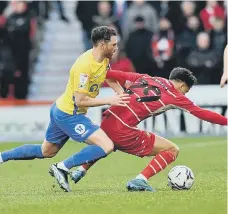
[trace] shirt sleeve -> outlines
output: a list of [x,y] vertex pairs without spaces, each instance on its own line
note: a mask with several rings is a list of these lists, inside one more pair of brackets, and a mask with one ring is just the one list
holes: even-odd
[[215,112],[201,108],[193,103],[193,102],[183,95],[175,99],[176,101],[175,105],[181,109],[186,111],[200,119],[206,121],[210,122],[214,124],[227,125],[228,123],[228,119],[225,117]]
[[120,85],[124,86],[126,82],[127,81],[134,82],[140,77],[144,75],[132,72],[124,72],[116,70],[110,70],[107,72],[106,79],[112,79],[117,81],[121,84]]
[[74,91],[78,92],[87,93],[89,92],[89,84],[90,72],[89,68],[81,68],[79,65],[76,70],[74,66],[74,68],[71,69],[74,69],[73,74],[74,83],[73,85]]

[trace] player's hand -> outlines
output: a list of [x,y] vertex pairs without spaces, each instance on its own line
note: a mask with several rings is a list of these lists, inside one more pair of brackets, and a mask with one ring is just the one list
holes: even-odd
[[223,88],[228,79],[228,75],[227,74],[223,74],[222,78],[221,79],[220,84],[221,88]]
[[130,96],[127,94],[122,94],[118,95],[108,98],[108,104],[112,106],[126,106],[126,103],[127,105],[130,101],[129,102]]

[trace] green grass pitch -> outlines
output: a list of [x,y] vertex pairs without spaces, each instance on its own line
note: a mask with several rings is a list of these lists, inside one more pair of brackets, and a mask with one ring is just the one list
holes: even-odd
[[[227,170],[226,166],[227,158],[227,146],[225,138],[201,137],[203,138],[188,138],[172,139],[180,148],[180,153],[175,163],[171,164],[167,169],[152,178],[149,182],[157,191],[156,193],[144,192],[128,192],[125,187],[127,181],[133,178],[144,168],[151,158],[139,158],[119,152],[113,153],[107,158],[102,160],[90,170],[86,177],[75,186],[71,181],[72,192],[68,193],[64,192],[57,186],[53,189],[53,178],[49,177],[48,170],[50,164],[57,162],[78,151],[84,146],[70,141],[55,158],[46,160],[18,161],[9,162],[0,165],[0,214],[89,214],[147,214],[147,213],[160,214],[226,214],[227,200],[226,194],[227,192]],[[189,167],[193,170],[195,177],[195,182],[192,189],[188,191],[174,191],[167,187],[167,175],[169,170],[176,165],[185,165]],[[0,144],[0,152],[22,144],[16,143],[9,143],[5,144]]]

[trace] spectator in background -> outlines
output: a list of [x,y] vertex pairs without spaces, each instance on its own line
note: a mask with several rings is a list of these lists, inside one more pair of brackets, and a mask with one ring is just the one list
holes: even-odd
[[187,24],[183,30],[176,38],[176,47],[179,63],[180,64],[182,64],[183,60],[185,60],[185,58],[189,53],[189,51],[194,47],[195,49],[196,45],[196,37],[200,29],[200,22],[197,16],[191,16],[187,18]]
[[91,39],[90,41],[91,32],[94,26],[94,24],[92,20],[93,15],[97,15],[97,9],[98,1],[79,1],[76,3],[77,5],[75,9],[75,14],[79,20],[82,24],[83,32],[83,41],[85,48],[85,50],[92,48]]
[[194,15],[195,14],[196,6],[195,2],[191,1],[182,1],[181,4],[181,8],[183,15],[186,19],[189,17]]
[[179,33],[183,31],[187,24],[187,22],[188,18],[195,15],[196,11],[196,2],[190,1],[182,1],[180,7],[181,5],[181,15],[178,26],[179,31],[178,31]]
[[206,6],[200,13],[200,18],[203,24],[205,31],[209,31],[213,29],[213,25],[216,17],[218,17],[224,20],[225,20],[225,15],[224,8],[220,5],[219,5],[217,1],[213,0],[207,0],[206,2]]
[[23,1],[16,1],[12,3],[13,13],[8,17],[7,24],[7,28],[9,35],[14,60],[16,69],[15,86],[15,98],[20,99],[25,99],[27,95],[28,91],[29,79],[29,56],[31,48],[31,38],[35,34],[34,29],[35,29],[34,25],[34,21],[31,16],[27,8],[27,3]]
[[108,26],[113,25],[117,28],[120,35],[122,35],[122,33],[119,22],[118,21],[117,17],[111,15],[112,11],[111,5],[109,1],[101,1],[99,2],[98,3],[98,15],[94,15],[92,18],[93,22],[93,26],[95,27],[100,26]]
[[[132,63],[129,58],[128,59],[125,53],[122,49],[118,48],[118,49],[114,54],[110,63],[111,69],[114,70],[119,70],[125,72],[135,72],[135,69]],[[106,87],[108,87],[108,84],[105,82],[103,86]],[[125,86],[127,86],[126,84]]]
[[156,10],[158,17],[163,17],[167,16],[168,13],[170,8],[169,2],[170,4],[169,0],[161,0],[159,1],[148,1],[148,3],[152,5],[152,7]]
[[114,1],[113,2],[113,15],[118,18],[121,29],[122,31],[124,27],[124,24],[128,7],[129,5],[129,1],[123,0],[116,0]]
[[108,27],[113,28],[117,33],[116,37],[117,37],[118,48],[123,49],[124,49],[124,43],[122,39],[122,35],[120,34],[119,30],[115,24],[112,24],[108,25]]
[[224,19],[219,18],[215,18],[214,22],[213,23],[213,28],[211,32],[211,36],[212,46],[216,51],[219,55],[222,55],[224,49],[227,42],[227,37],[225,27],[225,23]]
[[8,2],[7,4],[7,1],[0,1],[0,16],[2,14],[7,6]]
[[125,39],[128,37],[129,33],[133,32],[137,27],[135,22],[135,18],[139,16],[140,16],[144,19],[145,25],[144,23],[144,28],[150,31],[155,32],[157,31],[159,27],[158,24],[158,17],[156,11],[151,5],[147,3],[143,0],[134,0],[129,7],[129,8],[127,11],[126,18],[124,26],[124,37]]
[[151,74],[153,66],[152,59],[151,47],[150,46],[153,33],[149,30],[146,28],[144,18],[140,16],[139,16],[135,18],[134,22],[135,30],[129,34],[129,36],[126,42],[126,53],[129,58],[132,62],[135,68],[137,73],[144,73]]
[[196,49],[191,51],[189,55],[186,59],[186,66],[192,70],[194,74],[197,78],[199,84],[211,84],[212,74],[218,77],[219,79],[220,75],[217,69],[219,61],[220,61],[220,57],[216,52],[214,49],[210,50],[210,38],[208,34],[204,32],[202,32],[197,35],[197,45]]
[[6,18],[4,16],[0,16],[0,97],[5,98],[8,96],[10,82],[11,84],[13,81],[13,76],[15,68],[14,66],[14,62],[13,58],[10,44],[9,37],[7,30],[5,26],[6,22]]
[[175,33],[179,33],[181,29],[179,29],[183,20],[181,18],[180,2],[178,1],[161,0],[159,1],[148,1],[148,3],[152,5],[155,9],[159,17],[159,18],[164,17],[165,17],[171,22],[172,26],[173,29]]
[[126,72],[135,72],[135,69],[131,61],[126,55],[124,51],[119,48],[114,54],[113,56],[110,64],[112,69],[115,70],[120,70]]
[[[41,1],[37,2],[39,3],[38,7],[41,7],[40,4],[43,4],[44,8],[44,14],[43,14],[45,19],[49,19],[49,15],[50,7],[54,5],[52,4],[56,4],[53,6],[57,6],[57,7],[59,14],[61,20],[67,23],[69,23],[69,19],[66,16],[64,11],[63,2],[61,1],[54,0],[52,1]],[[33,2],[36,3],[36,2],[37,1]],[[38,8],[37,8],[38,10],[40,9]]]
[[153,39],[151,45],[152,47],[153,57],[156,63],[157,67],[157,71],[160,72],[156,75],[166,78],[170,77],[169,76],[169,71],[175,66],[174,49],[174,33],[171,27],[171,25],[170,21],[166,18],[161,18],[160,21],[160,28],[159,32],[158,32],[153,35]]

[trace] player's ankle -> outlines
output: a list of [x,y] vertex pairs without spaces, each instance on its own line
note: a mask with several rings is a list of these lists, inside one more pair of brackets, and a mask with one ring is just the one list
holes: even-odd
[[65,165],[63,162],[59,162],[57,165],[58,168],[67,172],[69,172],[69,170]]
[[146,183],[148,179],[142,174],[140,174],[136,176],[136,179],[140,179],[146,181]]
[[87,168],[86,170],[83,166],[80,166],[76,169],[82,172],[87,172]]

